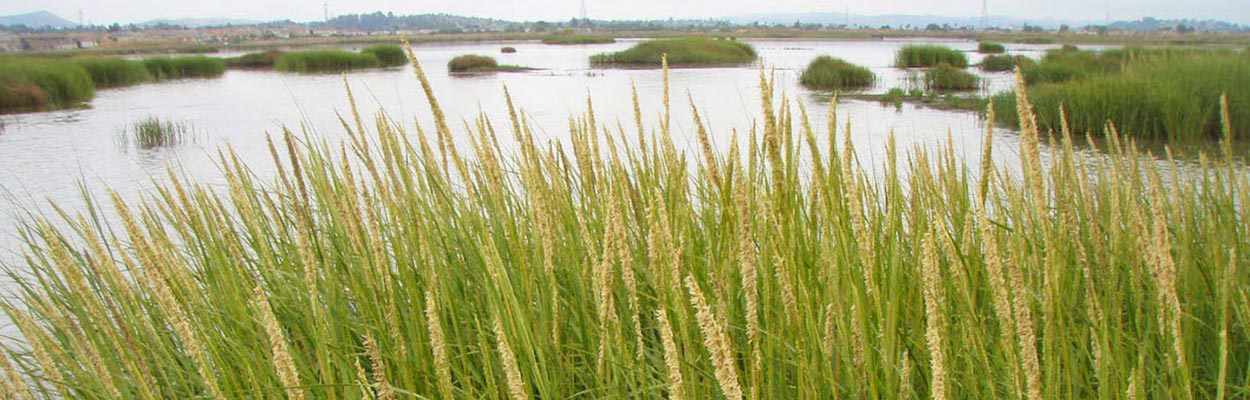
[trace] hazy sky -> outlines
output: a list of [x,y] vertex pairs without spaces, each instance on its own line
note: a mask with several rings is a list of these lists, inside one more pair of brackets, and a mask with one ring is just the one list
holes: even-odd
[[[919,0],[827,1],[805,0],[585,0],[588,16],[595,19],[631,19],[702,18],[773,12],[848,12],[862,15],[903,14],[957,16],[979,16],[982,4],[980,0],[931,1]],[[23,13],[45,9],[75,22],[81,9],[88,22],[97,24],[137,22],[160,18],[221,17],[261,20],[291,19],[296,21],[321,20],[323,12],[323,0],[0,0],[0,15]],[[997,1],[989,0],[990,14],[1017,17],[1102,21],[1109,9],[1112,20],[1143,17],[1217,19],[1250,24],[1250,10],[1247,0],[1041,0]],[[444,13],[518,20],[566,20],[579,15],[581,0],[460,0],[456,1],[332,0],[327,3],[331,14],[362,13],[377,11],[392,11],[398,14]]]

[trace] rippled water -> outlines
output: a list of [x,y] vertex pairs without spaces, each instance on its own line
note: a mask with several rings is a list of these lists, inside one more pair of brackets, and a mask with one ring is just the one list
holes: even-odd
[[[0,116],[0,189],[9,193],[0,196],[0,261],[17,251],[14,225],[23,211],[46,212],[49,200],[74,211],[83,207],[79,184],[98,196],[106,186],[132,200],[163,179],[167,165],[201,182],[223,182],[213,160],[219,148],[231,145],[259,176],[268,178],[273,172],[264,138],[286,126],[298,131],[303,126],[315,138],[342,139],[338,115],[351,113],[341,77],[337,75],[305,75],[233,70],[218,79],[174,81],[99,92],[89,108],[45,113]],[[506,84],[516,104],[524,109],[542,138],[565,140],[569,116],[584,112],[589,95],[601,124],[632,126],[631,85],[636,85],[647,126],[653,128],[661,110],[661,73],[657,70],[592,69],[587,62],[589,55],[628,48],[636,41],[626,40],[607,45],[549,46],[536,43],[508,44],[518,49],[516,54],[499,54],[500,43],[425,45],[414,48],[455,131],[463,131],[461,121],[483,112],[505,127],[507,115],[502,89]],[[886,138],[893,132],[900,150],[946,142],[948,132],[961,157],[971,163],[979,162],[983,123],[974,113],[932,110],[906,105],[899,110],[873,102],[843,101],[838,110],[838,120],[852,124],[852,138],[862,162],[869,165],[882,162]],[[679,69],[671,71],[675,143],[692,152],[691,100],[710,127],[715,145],[726,150],[735,131],[743,136],[760,116],[757,67],[748,66],[733,68]],[[824,126],[829,94],[803,90],[796,81],[802,68],[817,55],[828,54],[872,68],[881,78],[872,93],[908,85],[907,71],[890,68],[895,51],[908,41],[750,41],[775,71],[778,91],[807,107],[814,126]],[[428,107],[410,67],[349,73],[346,77],[366,118],[381,109],[410,126],[414,120],[429,128],[432,122]],[[130,124],[150,116],[187,122],[195,128],[193,143],[149,151],[126,147],[118,138]],[[447,74],[445,65],[453,56],[470,53],[492,55],[502,62],[541,69],[531,72],[457,76]],[[999,131],[995,137],[996,154],[1008,163],[1014,159],[1017,138],[1011,131]],[[973,41],[925,41],[967,51],[973,64],[980,60]],[[989,74],[989,93],[1009,88],[1013,78],[1008,74]],[[1037,56],[1050,46],[1008,45],[1010,53]]]

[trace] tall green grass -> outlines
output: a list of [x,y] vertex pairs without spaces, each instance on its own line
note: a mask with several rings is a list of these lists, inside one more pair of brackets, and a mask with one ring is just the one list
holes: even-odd
[[94,97],[95,91],[91,77],[83,67],[77,64],[61,60],[33,59],[10,57],[1,57],[0,62],[0,112],[38,111],[70,107],[88,101]]
[[751,63],[757,59],[756,50],[750,45],[733,40],[700,38],[681,38],[677,39],[658,39],[641,42],[628,49],[619,52],[594,55],[590,59],[591,65],[660,68],[662,58],[666,53],[669,66],[682,67],[738,65]]
[[[1106,135],[1108,121],[1127,135],[1155,140],[1210,141],[1221,137],[1220,97],[1226,95],[1229,102],[1229,116],[1235,137],[1243,140],[1250,131],[1250,60],[1233,53],[1218,51],[1190,52],[1161,51],[1153,53],[1141,53],[1125,60],[1111,72],[1063,80],[1056,83],[1039,83],[1029,86],[1030,97],[1037,106],[1038,123],[1045,129],[1058,131],[1061,127],[1060,105],[1065,107],[1068,127],[1078,134]],[[1003,95],[998,103],[1000,107],[1010,108],[1013,104],[1011,95]],[[1019,120],[1009,119],[1006,123],[1018,127]],[[1045,68],[1048,62],[1044,61],[1036,68]],[[1030,76],[1026,68],[1024,77]]]
[[803,86],[813,89],[829,90],[861,88],[873,85],[876,81],[876,75],[867,68],[828,56],[820,56],[810,62],[800,75],[800,82]]
[[972,73],[945,63],[942,63],[926,70],[924,76],[924,80],[926,89],[932,91],[962,91],[978,89],[981,85],[981,78]]
[[[963,165],[951,143],[937,150],[897,149],[891,139],[878,166],[857,158],[830,105],[828,127],[813,128],[801,103],[777,102],[762,71],[760,127],[732,140],[728,155],[715,151],[701,119],[694,119],[698,150],[688,155],[672,140],[668,100],[657,123],[645,123],[637,111],[630,129],[601,130],[592,107],[571,120],[567,145],[544,144],[513,108],[501,124],[481,118],[453,132],[418,64],[413,64],[433,111],[418,129],[380,114],[376,121],[348,118],[345,148],[286,133],[270,146],[278,172],[273,179],[258,178],[228,150],[220,157],[227,187],[173,177],[145,200],[89,199],[92,213],[24,224],[27,257],[10,268],[15,294],[4,297],[4,309],[21,334],[0,360],[8,393],[36,398],[438,398],[442,399],[705,398],[1234,398],[1246,395],[1250,353],[1250,240],[1250,179],[1229,167],[1231,148],[1182,181],[1176,171],[1113,141],[1106,158],[1088,156],[1063,135],[1044,152],[1038,130],[1024,128],[1011,166],[993,161],[993,130],[987,127],[981,165]],[[455,145],[454,134],[470,138],[471,150]]]
[[401,47],[393,45],[377,45],[366,47],[360,53],[371,55],[379,60],[379,66],[384,67],[391,67],[404,65],[408,62],[407,57],[404,51]]
[[283,72],[310,73],[333,73],[361,69],[380,67],[381,62],[378,58],[370,54],[355,53],[339,50],[310,50],[308,51],[300,51],[288,52],[278,57],[275,62],[275,70]]
[[1029,70],[1035,67],[1037,62],[1027,56],[1019,55],[1012,56],[1008,55],[990,55],[983,58],[979,66],[982,71],[989,72],[999,72],[1012,71],[1018,66],[1025,70]]
[[486,72],[495,70],[500,66],[494,58],[488,56],[474,55],[461,55],[455,57],[448,62],[448,68],[449,72]]
[[226,61],[220,58],[212,58],[204,56],[183,56],[181,57],[159,57],[147,58],[141,61],[155,80],[161,80],[195,78],[206,78],[222,76],[226,67]]
[[185,122],[155,117],[148,117],[135,122],[122,133],[121,141],[124,146],[133,146],[140,149],[151,149],[175,146],[193,140],[194,134],[191,125]]
[[943,46],[931,45],[906,45],[897,52],[895,57],[894,66],[900,68],[915,68],[920,67],[924,68],[933,67],[943,63],[949,64],[958,68],[965,68],[969,65],[967,57],[963,52]]
[[228,67],[232,68],[251,69],[273,69],[278,58],[282,56],[286,52],[274,49],[261,52],[248,53],[240,56],[228,58],[226,60]]
[[1006,50],[1005,46],[999,43],[989,42],[978,42],[977,53],[988,54],[1000,54],[1005,52]]
[[546,36],[542,38],[541,42],[545,44],[556,45],[595,44],[600,44],[615,43],[616,39],[612,36],[599,34],[585,34],[579,33],[565,32]]
[[136,85],[153,80],[153,76],[143,62],[128,60],[116,57],[87,57],[72,60],[78,65],[83,67],[90,76],[95,88],[110,88]]

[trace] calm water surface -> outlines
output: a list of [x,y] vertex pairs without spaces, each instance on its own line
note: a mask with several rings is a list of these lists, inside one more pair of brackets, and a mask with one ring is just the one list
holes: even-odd
[[[50,201],[72,210],[82,210],[81,185],[97,196],[109,187],[130,200],[149,194],[154,182],[163,181],[168,166],[198,181],[213,184],[225,182],[215,165],[216,151],[231,145],[259,176],[268,178],[274,173],[264,139],[285,127],[336,142],[344,137],[337,116],[351,113],[340,75],[283,74],[270,71],[228,71],[219,79],[174,81],[99,92],[88,109],[0,116],[0,263],[20,252],[15,225],[24,212],[48,212]],[[628,39],[609,45],[549,46],[536,43],[507,44],[518,49],[516,54],[499,54],[500,43],[425,45],[415,49],[455,132],[464,132],[460,121],[484,113],[495,120],[496,126],[506,126],[507,109],[501,92],[505,84],[543,139],[567,140],[568,117],[584,112],[589,95],[600,123],[615,127],[618,121],[632,131],[631,85],[637,85],[646,124],[655,127],[661,108],[661,76],[658,70],[590,69],[588,56],[606,51],[622,50],[636,42]],[[974,113],[922,109],[907,104],[900,109],[873,102],[842,101],[837,113],[841,122],[850,121],[852,138],[861,160],[867,166],[883,161],[887,136],[894,134],[901,153],[914,146],[931,147],[945,142],[949,134],[958,152],[969,163],[979,163],[983,122]],[[695,151],[689,103],[693,103],[710,126],[715,145],[724,151],[737,131],[740,137],[759,119],[758,67],[675,69],[671,73],[674,142],[688,151]],[[908,87],[914,73],[889,67],[899,46],[916,41],[933,43],[967,51],[973,64],[981,59],[971,41],[924,41],[924,40],[901,41],[750,41],[770,66],[775,66],[779,101],[782,94],[792,102],[803,102],[815,126],[824,126],[830,94],[814,92],[799,87],[797,76],[806,63],[823,53],[871,67],[879,76],[879,83],[867,92],[881,93],[893,87]],[[380,110],[410,127],[415,121],[428,128],[433,122],[417,81],[409,67],[349,73],[347,79],[366,118]],[[141,150],[121,144],[120,135],[132,124],[149,116],[189,123],[194,129],[194,142],[163,149]],[[488,54],[502,62],[541,69],[522,73],[450,76],[445,64],[457,54]],[[994,146],[997,160],[1014,163],[1017,144],[1016,135],[1010,131],[997,131]],[[986,74],[989,84],[985,93],[1007,90],[1013,84],[1010,74]],[[1007,45],[1010,53],[1037,56],[1055,46]],[[468,139],[462,137],[461,149],[468,149]]]

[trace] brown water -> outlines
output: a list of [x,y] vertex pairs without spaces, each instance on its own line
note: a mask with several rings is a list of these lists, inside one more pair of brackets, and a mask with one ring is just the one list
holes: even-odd
[[[50,201],[72,210],[83,209],[80,185],[99,197],[108,186],[130,200],[149,192],[153,182],[163,181],[167,165],[200,182],[223,183],[213,160],[218,149],[230,145],[264,179],[274,173],[264,138],[285,126],[336,142],[344,136],[336,115],[351,113],[340,76],[284,74],[268,71],[229,71],[219,79],[174,81],[99,92],[88,109],[0,116],[0,192],[0,238],[0,263],[19,250],[15,226],[24,211],[47,212]],[[455,131],[464,131],[459,121],[482,112],[494,119],[497,126],[506,126],[507,110],[501,90],[506,84],[518,106],[524,109],[540,137],[566,141],[569,116],[584,112],[588,95],[602,124],[632,126],[631,84],[637,86],[647,127],[655,128],[661,108],[661,73],[657,70],[593,69],[586,60],[595,53],[625,49],[636,41],[628,40],[609,45],[549,46],[536,43],[508,44],[518,49],[517,54],[499,54],[500,43],[419,46],[416,52]],[[967,163],[979,163],[983,124],[975,113],[933,110],[906,105],[899,109],[874,102],[843,101],[838,109],[838,120],[852,124],[852,138],[862,164],[873,165],[883,162],[886,139],[893,132],[901,153],[914,146],[931,147],[945,142],[948,135]],[[710,127],[715,146],[727,150],[735,129],[743,136],[760,116],[757,66],[729,68],[677,69],[671,72],[674,142],[689,152],[695,152],[688,94]],[[749,41],[775,71],[778,90],[792,102],[803,102],[811,115],[813,126],[824,126],[829,94],[805,90],[797,84],[798,73],[815,56],[827,54],[872,68],[880,78],[871,94],[909,85],[908,72],[889,67],[898,48],[914,41]],[[346,77],[366,118],[381,109],[411,127],[414,119],[428,128],[432,122],[428,107],[410,67],[350,73]],[[195,141],[167,148],[142,150],[120,144],[120,134],[136,121],[150,116],[190,123],[195,132]],[[471,53],[495,56],[501,63],[541,68],[532,72],[450,76],[444,67],[453,56]],[[994,137],[996,160],[1014,164],[1017,142],[1014,132],[1002,130]],[[973,64],[980,60],[973,41],[925,41],[967,51]],[[1005,74],[988,74],[989,93],[1010,89],[1012,76]],[[1052,46],[1008,45],[1010,53],[1037,56]],[[458,145],[467,150],[467,137]]]

